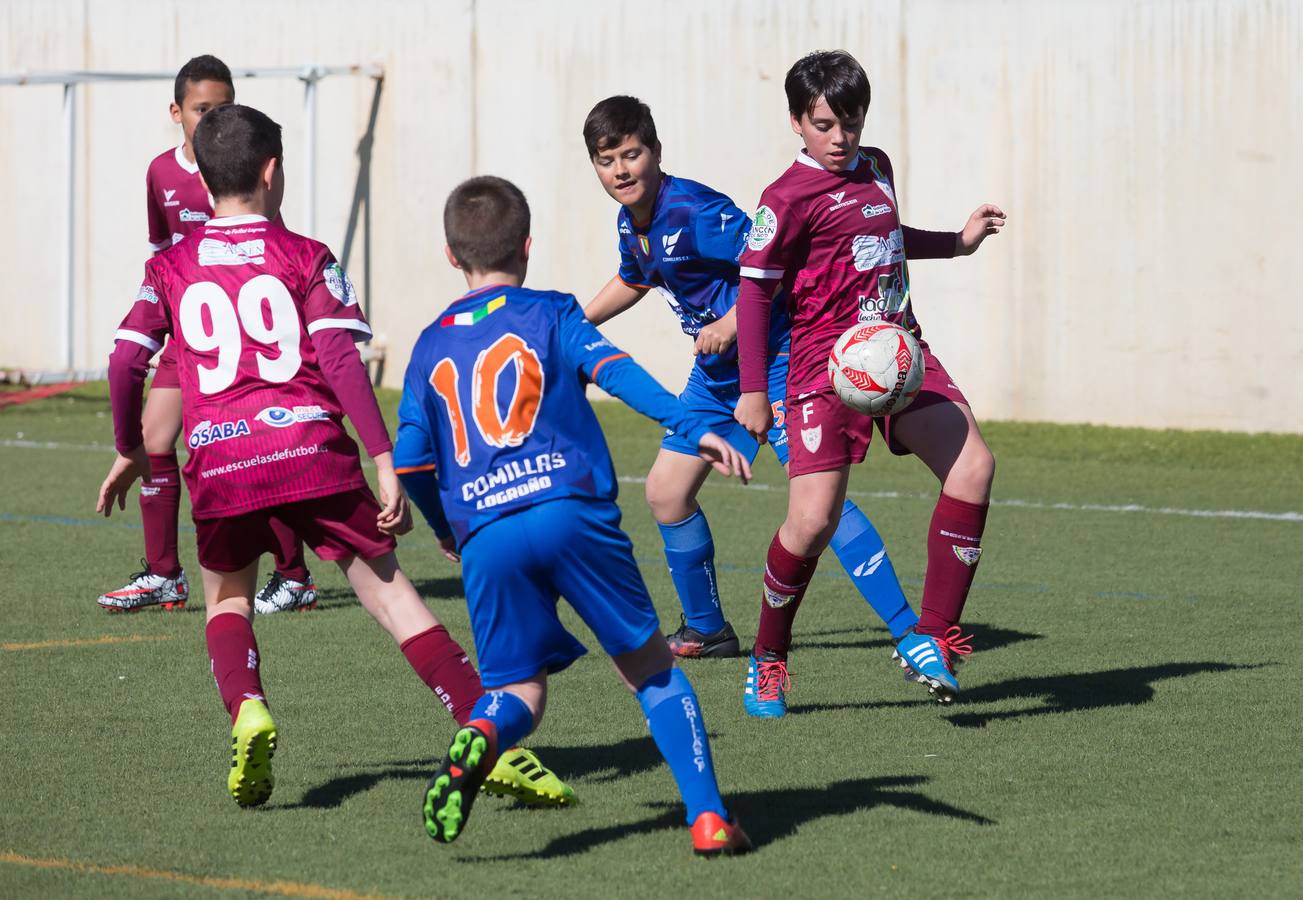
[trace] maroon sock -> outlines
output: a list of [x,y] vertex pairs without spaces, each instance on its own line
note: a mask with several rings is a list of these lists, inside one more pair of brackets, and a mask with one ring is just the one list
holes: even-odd
[[959,621],[981,556],[981,539],[990,503],[974,504],[953,498],[942,493],[939,498],[930,525],[927,541],[927,566],[921,607],[922,612],[916,629],[918,633],[941,637]]
[[474,705],[484,693],[478,674],[460,645],[452,639],[444,626],[438,625],[402,642],[401,649],[410,665],[445,706],[459,725],[465,725],[469,720]]
[[245,698],[265,700],[259,672],[260,661],[251,622],[238,613],[222,613],[209,620],[206,627],[206,639],[214,677],[223,702],[233,723]]
[[818,562],[819,556],[805,558],[796,556],[785,548],[776,533],[768,551],[764,581],[764,593],[759,626],[753,652],[758,655],[765,651],[786,660],[791,642],[792,624]]
[[272,518],[269,522],[276,541],[274,556],[275,571],[285,578],[303,583],[308,581],[309,575],[304,556],[303,545],[293,530],[282,521]]
[[176,577],[181,571],[177,548],[178,517],[180,504],[180,482],[178,458],[175,452],[164,454],[149,454],[151,476],[142,483],[140,490],[140,507],[145,540],[146,560],[152,573],[166,577]]

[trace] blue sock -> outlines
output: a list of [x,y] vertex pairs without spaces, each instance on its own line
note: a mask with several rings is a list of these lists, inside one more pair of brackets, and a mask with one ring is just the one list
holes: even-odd
[[695,692],[687,677],[678,668],[670,668],[646,680],[636,692],[655,743],[672,771],[687,809],[687,821],[690,826],[702,812],[713,811],[725,819],[729,818],[716,782],[708,738]]
[[688,626],[703,634],[715,634],[724,628],[725,621],[720,604],[714,565],[714,547],[709,525],[700,507],[692,516],[673,524],[658,524],[665,546],[665,554],[672,579],[678,593]]
[[470,720],[483,719],[493,723],[497,732],[498,752],[501,753],[515,746],[533,730],[533,716],[527,705],[519,698],[509,692],[498,690],[492,690],[485,693],[477,702],[471,711]]
[[839,526],[832,539],[831,546],[845,570],[863,597],[887,626],[893,638],[897,639],[918,622],[918,617],[907,601],[881,538],[865,514],[848,499],[844,505]]

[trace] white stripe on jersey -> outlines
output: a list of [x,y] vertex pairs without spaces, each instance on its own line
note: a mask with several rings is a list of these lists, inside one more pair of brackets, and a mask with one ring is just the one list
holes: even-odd
[[739,270],[740,276],[758,279],[778,279],[783,277],[785,273],[785,269],[764,269],[746,266],[741,266]]
[[128,340],[139,344],[156,353],[163,346],[151,338],[138,332],[126,329],[118,329],[115,335],[115,340]]
[[372,331],[368,324],[358,319],[352,319],[320,318],[307,324],[307,331],[309,335],[315,334],[319,331],[331,328],[342,328],[370,336]]

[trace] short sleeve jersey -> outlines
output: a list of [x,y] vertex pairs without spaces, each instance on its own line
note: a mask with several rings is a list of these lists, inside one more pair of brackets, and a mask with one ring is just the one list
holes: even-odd
[[157,253],[177,243],[209,220],[213,211],[211,199],[201,180],[197,164],[187,160],[182,147],[178,146],[155,157],[148,167],[146,181],[147,195],[148,241],[151,252]]
[[801,150],[793,164],[763,192],[740,260],[742,276],[781,280],[789,299],[792,325],[788,395],[828,389],[828,357],[836,338],[855,323],[881,318],[904,326],[921,339],[921,330],[911,310],[908,272],[891,166],[886,154],[875,148],[860,148],[853,165],[842,173],[826,170]]
[[588,322],[572,294],[492,286],[471,292],[453,303],[418,339],[407,368],[399,414],[400,468],[434,467],[441,503],[459,547],[492,521],[532,505],[567,497],[614,500],[618,491],[615,473],[601,428],[583,390],[605,363],[625,357]]
[[185,441],[189,454],[184,470],[196,520],[226,516],[365,486],[357,448],[344,429],[342,408],[321,373],[312,335],[339,327],[363,336],[371,334],[352,285],[327,247],[256,215],[212,219],[176,245],[146,262],[144,283],[115,336],[156,351],[169,333],[177,346]]
[[[621,258],[619,278],[631,287],[659,289],[680,321],[683,332],[695,339],[702,327],[726,315],[736,304],[739,279],[738,258],[746,244],[751,219],[727,196],[697,182],[665,174],[662,179],[650,220],[640,227],[622,206],[617,217],[618,244]],[[732,383],[738,379],[736,344],[724,353],[697,357],[696,365],[714,383]],[[789,323],[784,310],[776,310],[770,325],[770,353],[785,348]]]

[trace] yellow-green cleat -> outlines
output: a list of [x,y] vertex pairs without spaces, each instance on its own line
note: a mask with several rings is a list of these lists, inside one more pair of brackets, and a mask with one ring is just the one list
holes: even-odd
[[495,760],[496,748],[491,724],[475,721],[459,729],[455,734],[446,756],[426,787],[422,809],[424,826],[431,838],[442,843],[452,843],[464,829],[477,793]]
[[275,784],[270,764],[276,748],[277,734],[276,727],[264,702],[257,699],[246,699],[242,703],[232,730],[232,759],[228,779],[228,791],[239,807],[254,807],[265,803],[270,797]]
[[517,747],[504,752],[482,786],[482,790],[493,795],[515,798],[528,805],[539,807],[562,807],[572,805],[576,799],[573,790],[561,780],[539,760],[538,756],[528,749]]

